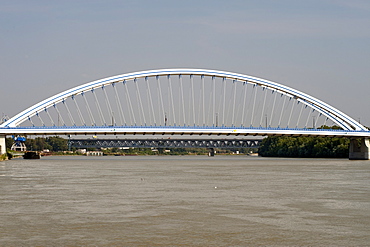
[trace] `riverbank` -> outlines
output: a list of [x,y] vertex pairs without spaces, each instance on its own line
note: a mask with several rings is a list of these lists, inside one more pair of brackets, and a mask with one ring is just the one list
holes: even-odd
[[6,154],[2,154],[4,155],[0,155],[0,161],[8,160],[8,155]]

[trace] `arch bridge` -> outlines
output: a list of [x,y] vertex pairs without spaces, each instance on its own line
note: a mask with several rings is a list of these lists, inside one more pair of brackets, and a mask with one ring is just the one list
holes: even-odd
[[[349,116],[330,105],[314,97],[292,88],[275,82],[247,75],[223,71],[200,69],[162,69],[128,73],[98,80],[83,84],[50,97],[26,109],[0,125],[0,137],[1,154],[5,151],[4,136],[9,135],[97,135],[101,134],[126,135],[152,135],[201,136],[207,138],[222,136],[236,136],[240,137],[281,135],[298,136],[335,136],[351,138],[350,159],[369,159],[368,129]],[[337,129],[329,129],[324,126],[337,126]]]

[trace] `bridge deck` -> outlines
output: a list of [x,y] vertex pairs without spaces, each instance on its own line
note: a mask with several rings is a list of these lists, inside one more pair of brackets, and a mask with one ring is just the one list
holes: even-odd
[[341,130],[327,129],[305,129],[271,128],[241,128],[203,127],[204,128],[196,127],[132,127],[110,126],[104,126],[102,127],[38,127],[0,128],[0,134],[9,135],[92,135],[90,134],[96,135],[100,134],[107,135],[176,135],[181,136],[186,135],[190,135],[229,136],[274,136],[278,135],[293,136],[325,136],[348,137],[356,137],[361,138],[366,137],[370,137],[370,131]]

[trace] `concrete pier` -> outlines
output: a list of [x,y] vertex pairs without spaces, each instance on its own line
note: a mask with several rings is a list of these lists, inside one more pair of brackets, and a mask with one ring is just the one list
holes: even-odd
[[365,138],[361,138],[363,139],[351,139],[350,143],[349,152],[349,159],[352,160],[369,160],[370,158],[370,144],[369,139]]
[[6,137],[5,135],[1,135],[0,133],[0,155],[1,155],[5,153],[6,153],[6,143],[5,139],[6,141]]

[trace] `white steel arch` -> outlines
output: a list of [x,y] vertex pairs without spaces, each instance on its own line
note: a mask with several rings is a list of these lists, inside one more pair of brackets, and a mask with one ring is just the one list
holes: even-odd
[[[229,72],[203,69],[162,69],[158,70],[150,70],[123,74],[94,81],[78,86],[55,95],[44,100],[30,107],[11,118],[0,126],[4,128],[13,128],[18,126],[27,120],[36,115],[40,112],[61,102],[68,98],[73,97],[98,88],[103,88],[107,85],[113,85],[118,82],[122,82],[130,80],[136,80],[144,77],[146,82],[148,77],[155,77],[164,76],[177,75],[181,76],[186,75],[195,76],[201,76],[203,83],[203,77],[207,76],[220,78],[231,80],[234,82],[239,81],[263,87],[287,96],[313,109],[326,117],[345,130],[368,131],[365,127],[352,118],[328,104],[314,97],[284,85],[271,81],[247,75]],[[204,97],[201,106],[204,112]],[[203,87],[202,94],[204,95],[205,92]],[[213,101],[216,95],[212,95]],[[176,111],[173,107],[171,111]],[[147,96],[151,97],[149,92]],[[171,94],[171,100],[174,100]],[[234,116],[234,108],[232,114]],[[107,102],[109,108],[109,102]],[[139,98],[141,103],[141,98]]]

